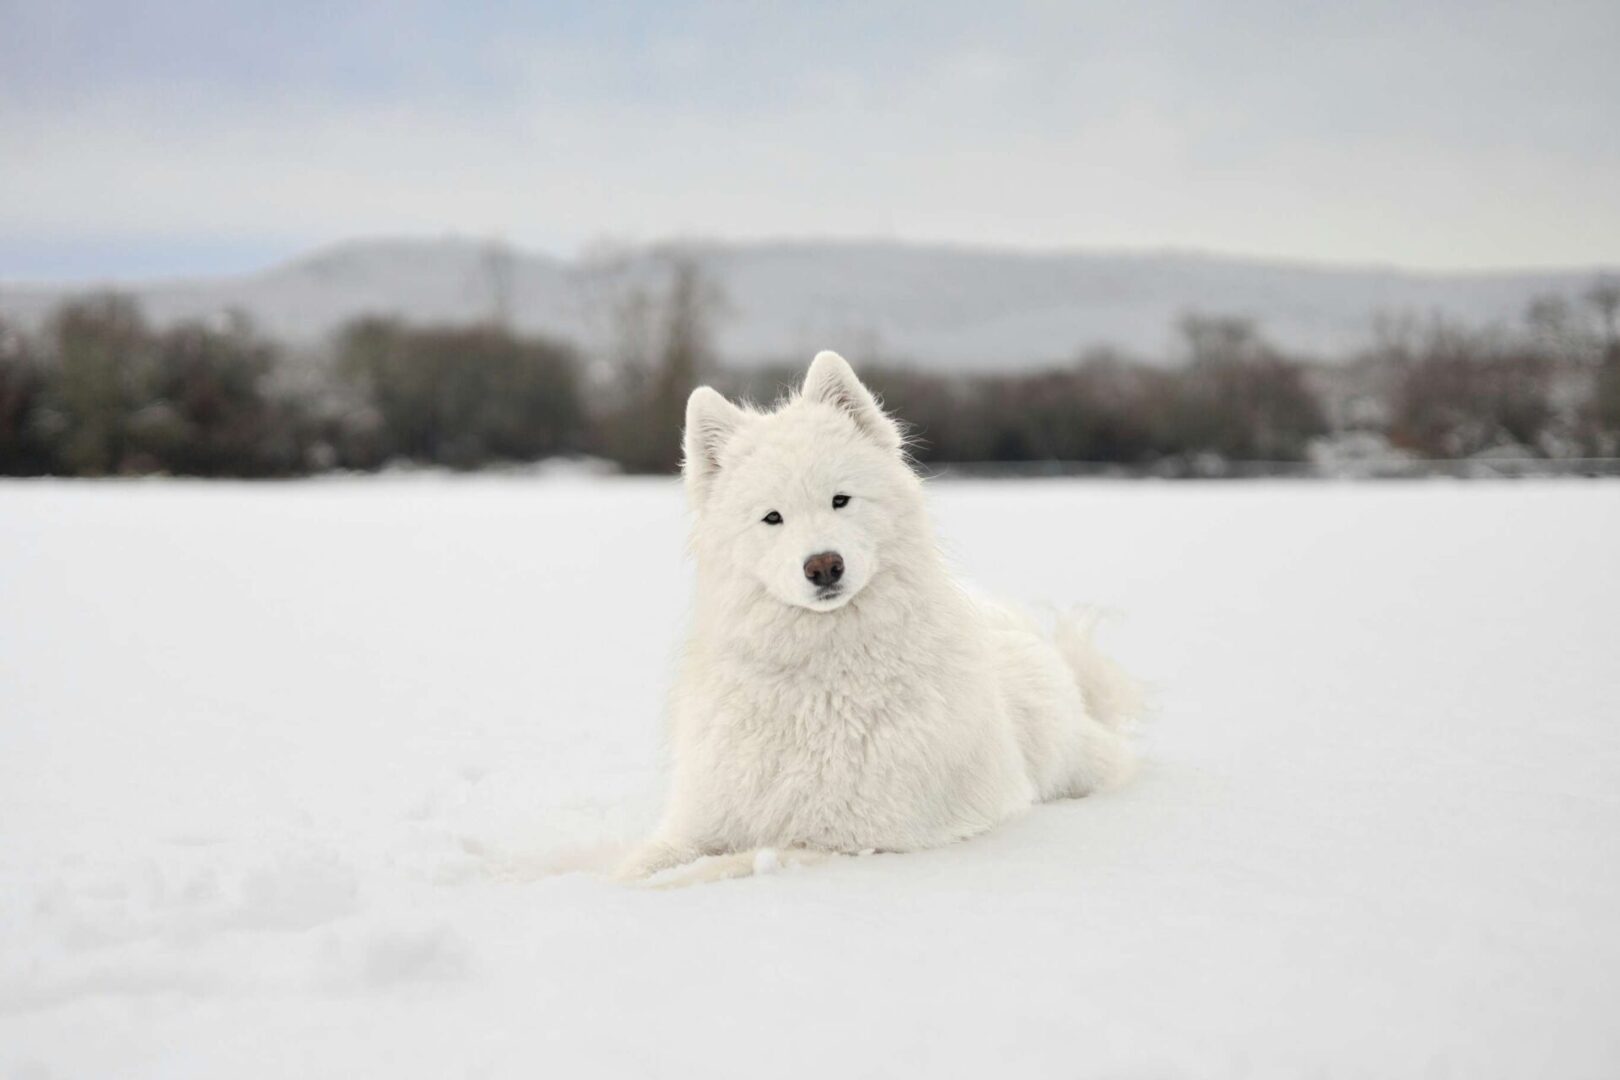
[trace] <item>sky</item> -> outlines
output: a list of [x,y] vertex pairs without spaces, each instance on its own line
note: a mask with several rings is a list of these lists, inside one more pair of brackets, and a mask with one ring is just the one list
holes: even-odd
[[138,278],[246,271],[352,237],[466,235],[567,254],[600,240],[854,238],[1044,248],[1179,250],[1432,269],[1620,266],[1620,2],[1535,3],[1252,0],[1047,3],[596,4],[109,2],[0,0],[0,280]]

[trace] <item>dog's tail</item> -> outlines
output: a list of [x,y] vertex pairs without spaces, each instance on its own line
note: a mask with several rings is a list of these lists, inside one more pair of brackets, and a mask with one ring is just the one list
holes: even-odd
[[1113,660],[1099,651],[1094,642],[1094,632],[1103,614],[1094,609],[1081,609],[1059,617],[1054,636],[1057,648],[1069,665],[1080,688],[1089,714],[1105,726],[1116,731],[1128,729],[1144,712],[1145,700],[1142,686]]

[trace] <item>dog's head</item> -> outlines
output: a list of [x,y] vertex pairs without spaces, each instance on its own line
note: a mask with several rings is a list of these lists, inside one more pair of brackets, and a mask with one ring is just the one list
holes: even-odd
[[707,386],[693,392],[687,404],[683,468],[688,497],[698,521],[694,537],[699,557],[738,579],[751,579],[778,601],[814,612],[834,612],[854,600],[898,551],[900,531],[921,501],[918,481],[903,457],[903,435],[840,355],[823,351],[813,360],[799,393],[769,414],[738,407]]

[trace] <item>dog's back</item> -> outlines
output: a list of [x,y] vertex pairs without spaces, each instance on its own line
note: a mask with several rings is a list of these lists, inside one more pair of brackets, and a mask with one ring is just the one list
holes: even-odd
[[978,597],[977,602],[995,658],[991,666],[998,681],[1009,719],[1016,729],[1029,775],[1040,800],[1079,797],[1117,785],[1130,776],[1133,754],[1123,732],[1140,711],[1140,690],[1118,665],[1098,651],[1092,641],[1093,618],[1079,614],[1060,616],[1050,633],[1022,610],[999,601]]

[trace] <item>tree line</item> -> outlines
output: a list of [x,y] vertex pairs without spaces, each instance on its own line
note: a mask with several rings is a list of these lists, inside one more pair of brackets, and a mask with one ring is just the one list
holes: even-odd
[[[267,339],[240,315],[154,327],[129,297],[105,293],[67,301],[31,333],[0,320],[0,475],[156,475],[288,477],[332,470],[374,471],[400,463],[467,469],[588,454],[633,473],[675,469],[685,395],[700,381],[766,403],[797,382],[803,363],[723,368],[712,344],[723,301],[695,264],[676,262],[662,281],[627,289],[609,304],[608,334],[592,348],[514,331],[497,317],[482,325],[416,326],[394,318],[357,318],[320,350],[293,350]],[[1547,458],[1620,456],[1620,283],[1600,280],[1579,298],[1539,298],[1516,326],[1478,331],[1431,319],[1382,319],[1358,355],[1334,364],[1309,363],[1272,346],[1252,320],[1191,314],[1178,324],[1182,356],[1148,359],[1103,349],[1050,369],[1004,374],[939,374],[916,366],[860,357],[862,376],[913,429],[912,453],[925,464],[1077,462],[1198,472],[1230,462],[1301,462],[1339,445],[1374,446],[1388,453],[1449,460],[1489,453]]]

